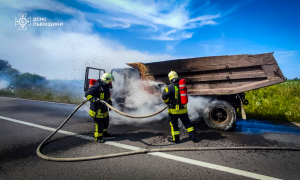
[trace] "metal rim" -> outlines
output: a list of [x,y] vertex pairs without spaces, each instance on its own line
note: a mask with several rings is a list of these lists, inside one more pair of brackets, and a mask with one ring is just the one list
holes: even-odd
[[228,118],[229,112],[223,107],[214,107],[210,109],[210,111],[209,116],[212,121],[216,123],[222,123],[228,120]]

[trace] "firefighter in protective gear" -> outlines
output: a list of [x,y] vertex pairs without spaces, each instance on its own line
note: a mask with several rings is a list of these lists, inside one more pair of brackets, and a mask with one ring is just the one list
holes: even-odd
[[109,125],[109,118],[108,107],[104,104],[99,101],[99,99],[103,100],[111,105],[112,105],[112,101],[111,100],[109,86],[110,88],[110,82],[115,80],[112,74],[108,73],[104,73],[101,78],[102,79],[98,79],[96,84],[95,84],[90,88],[88,90],[85,94],[85,98],[86,96],[89,101],[90,99],[90,108],[89,115],[94,118],[93,119],[95,124],[95,130],[94,134],[95,138],[95,141],[102,143],[106,142],[101,138],[104,137],[109,137],[112,135],[107,132],[107,129]]
[[196,142],[200,141],[196,138],[196,134],[194,129],[188,116],[187,109],[187,105],[185,105],[181,104],[179,89],[179,81],[177,73],[175,71],[171,71],[168,75],[170,82],[170,84],[166,87],[165,88],[162,94],[162,98],[165,104],[169,105],[168,111],[171,130],[172,137],[168,137],[168,141],[178,143],[180,143],[180,133],[178,125],[178,118],[180,118],[188,133],[191,140],[195,141]]

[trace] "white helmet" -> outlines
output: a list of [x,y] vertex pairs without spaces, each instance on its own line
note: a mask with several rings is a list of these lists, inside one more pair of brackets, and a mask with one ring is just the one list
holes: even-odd
[[107,84],[108,84],[112,81],[114,81],[114,76],[110,73],[104,73],[101,78],[101,80],[105,82]]
[[178,76],[176,72],[175,71],[171,71],[168,75],[170,81],[175,78],[178,78]]

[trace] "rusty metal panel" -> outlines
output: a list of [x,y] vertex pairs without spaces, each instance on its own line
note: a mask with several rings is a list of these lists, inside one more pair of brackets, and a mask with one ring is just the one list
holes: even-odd
[[222,56],[204,57],[185,59],[174,60],[151,63],[128,63],[128,65],[140,71],[144,79],[152,80],[168,84],[169,82],[167,75],[171,70],[176,71],[180,78],[183,78],[187,80],[188,94],[195,95],[209,95],[232,94],[238,93],[271,85],[284,82],[285,80],[283,75],[272,53],[263,53],[265,54],[247,55],[232,55]]

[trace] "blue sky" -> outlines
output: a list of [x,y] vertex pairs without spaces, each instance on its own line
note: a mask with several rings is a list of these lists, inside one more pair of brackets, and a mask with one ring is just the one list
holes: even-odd
[[[289,78],[300,77],[299,58],[300,2],[296,1],[268,0],[228,0],[224,1],[218,0],[184,0],[180,1],[170,0],[86,0],[26,1],[9,0],[0,2],[0,11],[1,33],[0,37],[3,41],[0,46],[0,59],[8,60],[16,68],[24,72],[31,72],[43,75],[51,79],[57,78],[76,79],[83,78],[85,65],[108,69],[124,66],[126,62],[150,62],[170,59],[220,55],[253,54],[273,52],[276,59],[285,76]],[[19,13],[27,13],[27,17],[46,17],[48,22],[64,22],[63,27],[40,27],[28,26],[26,31],[20,31],[14,22]]]

